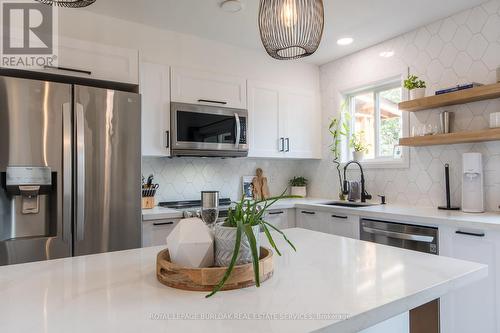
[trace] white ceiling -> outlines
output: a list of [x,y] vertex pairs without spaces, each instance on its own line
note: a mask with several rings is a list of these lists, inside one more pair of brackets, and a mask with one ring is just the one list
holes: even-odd
[[[305,60],[317,64],[323,64],[332,60],[383,41],[476,5],[485,2],[484,0],[324,0],[325,12],[325,29],[322,42],[316,54]],[[264,51],[259,36],[257,20],[259,0],[241,0],[244,4],[244,10],[233,14],[222,11],[218,6],[219,0],[98,0],[87,9],[93,12],[137,22],[156,27],[194,35],[235,45]],[[337,38],[351,35],[355,40],[353,45],[341,47],[336,44]]]

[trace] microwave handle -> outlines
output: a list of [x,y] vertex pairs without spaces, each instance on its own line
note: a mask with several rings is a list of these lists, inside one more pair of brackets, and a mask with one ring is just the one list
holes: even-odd
[[241,124],[239,116],[236,112],[234,115],[235,116],[236,124],[236,135],[235,144],[235,148],[237,148],[239,147],[241,132]]

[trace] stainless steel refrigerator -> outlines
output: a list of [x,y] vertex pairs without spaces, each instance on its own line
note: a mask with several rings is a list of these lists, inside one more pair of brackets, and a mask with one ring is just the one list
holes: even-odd
[[140,182],[141,170],[140,131],[141,125],[140,98],[138,94],[91,87],[0,76],[0,265],[13,264],[141,247],[141,213]]

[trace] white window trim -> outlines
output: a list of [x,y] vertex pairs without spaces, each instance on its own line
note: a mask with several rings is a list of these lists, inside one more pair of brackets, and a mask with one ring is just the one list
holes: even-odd
[[[367,169],[401,169],[410,167],[410,151],[409,147],[402,147],[402,159],[395,159],[391,157],[381,157],[362,161],[363,167]],[[397,82],[401,83],[404,78],[404,75],[400,75],[375,82],[369,83],[360,87],[352,89],[342,92],[343,100],[346,101],[353,95],[365,92],[378,91],[383,91],[389,87],[393,87]],[[402,133],[403,137],[408,137],[410,132],[410,120],[409,113],[405,111],[402,111]],[[343,165],[348,162],[348,160],[352,158],[352,154],[349,148],[348,141],[345,137],[342,141],[342,155]],[[408,97],[403,88],[402,100],[404,101],[408,100]],[[375,140],[376,149],[378,149],[379,137],[377,136]],[[376,118],[376,127],[378,127],[379,120]],[[348,100],[348,107],[351,108],[351,104]],[[348,111],[352,114],[351,110]],[[378,128],[376,130],[378,134]]]

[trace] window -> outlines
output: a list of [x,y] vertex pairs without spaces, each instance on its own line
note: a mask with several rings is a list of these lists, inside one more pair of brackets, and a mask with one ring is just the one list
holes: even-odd
[[402,113],[398,108],[398,103],[402,102],[403,94],[403,90],[399,81],[366,89],[358,90],[353,93],[347,94],[347,99],[349,107],[351,132],[367,146],[367,151],[365,155],[365,160],[382,160],[393,159],[395,154],[394,150],[403,134],[403,117]]

